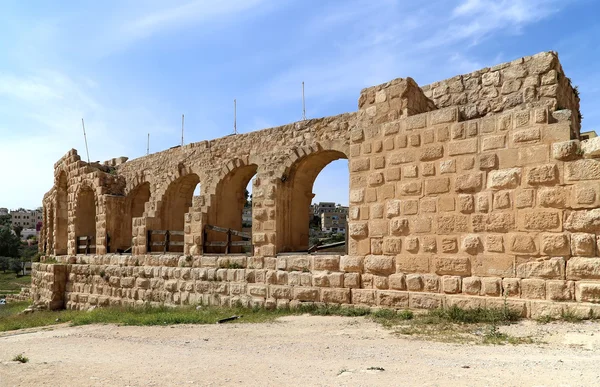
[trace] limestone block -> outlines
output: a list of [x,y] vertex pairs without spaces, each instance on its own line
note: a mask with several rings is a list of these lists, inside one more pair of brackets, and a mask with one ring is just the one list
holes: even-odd
[[565,161],[573,160],[579,158],[580,149],[579,140],[572,140],[568,141],[560,142],[552,144],[552,157],[558,160]]
[[433,274],[425,274],[422,276],[423,282],[423,291],[436,293],[439,292],[440,288],[439,278],[437,275]]
[[482,170],[487,170],[497,168],[498,164],[498,160],[496,154],[491,153],[493,154],[486,154],[480,155],[479,160],[479,168]]
[[558,179],[558,172],[556,164],[545,164],[529,168],[527,176],[527,180],[528,184],[532,185],[545,184],[550,184],[555,183]]
[[454,159],[450,159],[452,160],[445,160],[440,162],[440,174],[456,173],[456,164]]
[[353,222],[349,223],[349,234],[352,238],[359,239],[367,238],[369,230],[368,227],[368,223],[364,222],[362,223]]
[[571,255],[576,256],[590,257],[595,255],[596,239],[594,234],[584,233],[571,233]]
[[422,291],[423,289],[424,284],[423,282],[423,278],[421,274],[410,274],[406,275],[406,286],[409,291]]
[[504,251],[504,245],[503,236],[501,235],[487,235],[486,238],[486,250],[490,252],[503,253]]
[[389,276],[389,286],[391,289],[398,290],[406,290],[406,277],[404,274],[400,273],[398,274],[393,274]]
[[560,279],[565,279],[565,265],[566,267],[565,259],[561,257],[554,257],[549,259],[543,259],[526,262],[517,265],[516,272],[517,277],[522,278],[537,278]]
[[515,278],[505,278],[502,280],[503,296],[510,297],[520,297],[520,280]]
[[321,256],[317,255],[313,257],[313,270],[320,270],[337,271],[339,270],[340,256]]
[[575,283],[575,297],[577,301],[582,302],[592,302],[596,303],[600,302],[600,283],[580,282],[579,281]]
[[582,152],[585,158],[600,158],[600,137],[594,137],[596,138],[591,138],[580,142],[580,148]]
[[495,189],[503,189],[516,188],[520,184],[521,176],[521,168],[510,168],[508,169],[496,170],[488,172],[488,187]]
[[545,207],[551,207],[561,209],[563,209],[567,207],[569,193],[569,189],[565,187],[550,187],[548,188],[542,188],[538,190],[538,202],[540,206]]
[[524,279],[520,281],[521,293],[521,298],[530,299],[546,299],[546,281],[541,279]]
[[593,159],[583,159],[581,160],[577,160],[565,163],[565,176],[566,180],[570,181],[589,180],[596,180],[600,179],[600,161]]
[[351,289],[322,289],[321,294],[321,301],[327,303],[347,304],[350,303],[351,297]]
[[455,237],[443,237],[441,241],[441,249],[443,253],[456,253],[458,250],[458,245],[457,238]]
[[478,138],[471,138],[471,139],[452,141],[448,143],[448,155],[453,156],[477,153],[478,149]]
[[466,277],[462,279],[462,292],[471,295],[479,295],[481,290],[481,279],[478,277]]
[[545,233],[541,235],[541,251],[544,255],[557,256],[570,256],[570,250],[569,239],[567,234],[557,233]]
[[502,291],[501,282],[501,278],[491,277],[482,277],[481,280],[481,295],[494,296],[500,296]]
[[470,173],[458,175],[455,181],[455,190],[458,192],[475,192],[479,191],[482,187],[482,175],[481,171],[476,173]]
[[463,237],[462,244],[462,250],[467,253],[473,255],[478,253],[481,249],[481,242],[478,235],[474,234],[468,234]]
[[522,223],[522,228],[525,230],[548,230],[561,231],[562,227],[561,221],[562,213],[561,211],[542,210],[523,210],[519,212],[519,218]]
[[360,256],[351,256],[348,255],[340,257],[340,271],[347,272],[352,272],[361,273],[363,269],[363,263],[364,257]]
[[408,292],[392,291],[377,291],[377,305],[386,307],[395,308],[409,308],[409,296]]
[[510,237],[510,250],[515,253],[522,254],[536,254],[538,250],[535,242],[533,236],[526,234],[512,234]]
[[461,287],[461,277],[455,276],[443,276],[442,279],[442,288],[443,292],[449,294],[453,294],[460,293]]
[[447,178],[435,178],[431,179],[425,180],[425,195],[431,195],[449,192],[450,188],[450,180]]
[[600,258],[596,257],[592,258],[574,257],[569,259],[567,263],[567,267],[566,278],[570,280],[595,279],[600,279]]
[[402,239],[398,237],[387,237],[383,239],[383,253],[387,255],[395,255],[401,253],[402,241]]
[[598,197],[596,185],[576,185],[574,188],[575,203],[582,205],[588,206],[594,205]]
[[529,143],[538,141],[541,139],[540,132],[538,128],[530,128],[526,129],[518,130],[513,133],[513,143]]
[[409,229],[409,222],[407,218],[394,218],[390,220],[390,234],[395,235],[401,235],[407,233]]
[[419,309],[434,309],[439,308],[443,306],[443,295],[430,294],[426,293],[421,294],[415,293],[409,293],[409,307]]
[[565,211],[566,218],[563,225],[564,229],[568,231],[577,232],[589,232],[593,233],[600,230],[600,209],[590,209],[592,210],[574,211]]
[[300,287],[293,287],[293,299],[306,302],[311,301],[319,301],[320,294],[320,290],[318,288]]
[[551,280],[546,282],[546,295],[548,300],[559,301],[570,301],[574,299],[575,291],[575,281]]
[[397,216],[400,215],[401,201],[399,200],[388,200],[386,204],[386,217],[389,219]]
[[435,145],[424,146],[421,150],[419,159],[422,161],[430,161],[438,159],[443,157],[444,151],[444,150],[443,146],[439,144],[435,144]]
[[360,274],[358,273],[345,273],[344,276],[344,287],[349,288],[360,288],[361,286]]
[[353,304],[375,305],[375,291],[367,289],[351,289],[351,299]]
[[471,271],[471,266],[469,258],[465,257],[440,257],[432,258],[433,270],[437,275],[456,275],[465,276],[470,275]]
[[384,275],[388,275],[393,273],[396,271],[394,257],[388,256],[381,256],[369,255],[365,257],[364,264],[365,270],[369,273]]

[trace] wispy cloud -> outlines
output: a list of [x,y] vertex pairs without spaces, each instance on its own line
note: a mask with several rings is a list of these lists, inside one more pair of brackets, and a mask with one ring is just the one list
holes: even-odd
[[223,0],[219,1],[205,0],[195,0],[178,5],[161,8],[142,15],[137,16],[132,20],[127,20],[122,26],[119,32],[125,41],[130,42],[146,38],[161,32],[184,28],[192,25],[201,25],[205,23],[222,23],[227,19],[246,14],[249,10],[254,10],[266,4],[266,0]]

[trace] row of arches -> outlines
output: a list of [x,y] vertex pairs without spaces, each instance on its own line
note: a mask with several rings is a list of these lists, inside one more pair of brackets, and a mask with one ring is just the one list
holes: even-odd
[[[201,180],[198,174],[188,171],[172,181],[163,193],[157,192],[150,182],[142,180],[123,197],[113,198],[109,206],[106,198],[100,203],[97,192],[88,185],[84,185],[74,194],[73,219],[72,229],[75,235],[76,252],[80,252],[78,238],[82,236],[92,236],[92,244],[98,246],[102,237],[107,252],[129,252],[132,245],[132,239],[135,235],[135,219],[152,217],[156,220],[152,228],[173,231],[172,241],[183,242],[183,232],[186,225],[186,217],[192,210],[200,213],[204,222],[211,225],[234,230],[243,230],[243,214],[247,202],[246,190],[257,174],[259,167],[256,163],[237,163],[221,176],[211,192],[204,192],[200,187]],[[308,226],[311,218],[309,211],[314,196],[313,185],[320,172],[334,160],[347,159],[346,153],[335,150],[315,152],[298,158],[292,165],[286,167],[278,177],[276,197],[269,199],[277,209],[277,240],[273,241],[277,246],[277,253],[307,250],[309,238]],[[69,208],[67,175],[63,170],[56,181],[55,196],[48,209],[47,243],[51,254],[63,255],[68,253]],[[204,235],[208,241],[223,241],[227,235],[208,229]],[[104,213],[101,224],[105,224],[105,235],[98,235],[99,213]],[[205,253],[221,253],[218,247],[206,247]],[[171,252],[183,252],[183,243],[179,243],[180,248],[172,248]],[[231,253],[245,252],[243,248],[232,248]],[[348,193],[348,186],[339,189]],[[242,239],[233,235],[231,240]],[[199,203],[194,203],[196,195]]]

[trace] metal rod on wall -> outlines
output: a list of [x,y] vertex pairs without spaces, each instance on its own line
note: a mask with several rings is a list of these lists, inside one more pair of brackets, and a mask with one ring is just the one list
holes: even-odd
[[234,134],[237,134],[237,103],[235,98],[234,101]]
[[149,147],[150,133],[148,133],[147,136],[147,155],[149,155]]
[[88,146],[87,141],[86,133],[85,129],[84,120],[82,117],[82,126],[83,130],[84,138],[86,149],[87,159],[88,163],[90,163],[89,154]]
[[181,146],[185,145],[184,144],[184,114],[182,114],[182,124],[181,141]]
[[304,80],[302,83],[302,100],[303,112],[302,119],[305,120],[306,120],[306,116],[305,101]]

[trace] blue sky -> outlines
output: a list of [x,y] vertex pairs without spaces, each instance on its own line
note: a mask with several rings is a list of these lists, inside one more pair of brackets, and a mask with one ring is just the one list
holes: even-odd
[[[0,207],[37,207],[53,182],[53,164],[72,147],[85,159],[85,147],[81,131],[81,117],[85,118],[91,160],[104,160],[119,156],[138,157],[146,153],[146,134],[151,132],[151,153],[179,144],[182,112],[186,117],[186,143],[219,137],[232,132],[232,100],[238,100],[238,131],[246,132],[296,121],[301,118],[301,81],[306,81],[307,117],[320,117],[356,110],[360,89],[399,77],[411,76],[421,85],[546,50],[557,50],[564,68],[582,94],[583,130],[595,130],[600,124],[600,68],[600,22],[600,3],[592,0],[443,0],[422,2],[393,0],[193,0],[46,1],[3,0],[0,4],[0,158]],[[330,163],[314,183],[315,200],[348,203],[347,161]]]

